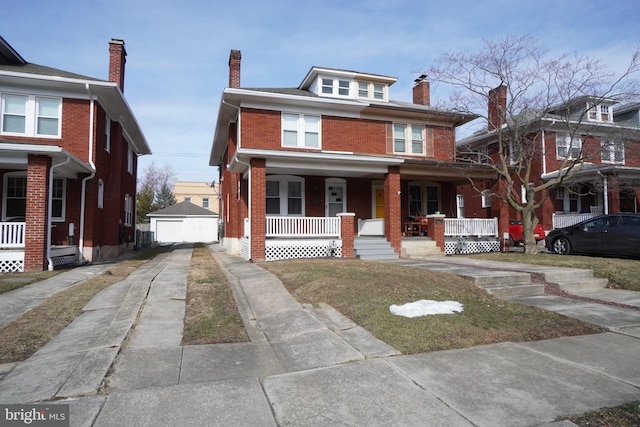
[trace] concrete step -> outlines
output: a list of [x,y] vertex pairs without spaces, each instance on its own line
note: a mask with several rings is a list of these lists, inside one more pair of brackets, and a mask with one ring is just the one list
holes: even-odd
[[604,278],[592,278],[588,279],[576,280],[556,282],[550,282],[556,285],[562,290],[568,292],[577,292],[604,289],[608,283],[608,279]]
[[559,268],[548,271],[543,271],[541,274],[545,281],[550,283],[565,282],[570,282],[585,279],[590,279],[594,277],[593,270],[585,269]]
[[384,260],[397,259],[400,257],[395,252],[386,239],[382,237],[357,237],[354,241],[354,250],[357,258],[369,260]]
[[478,270],[470,269],[468,273],[459,270],[456,274],[466,277],[474,281],[476,285],[481,287],[493,285],[522,284],[526,284],[531,283],[531,275],[528,273],[523,273],[499,271],[483,270]]
[[439,255],[443,255],[442,251],[436,244],[436,242],[430,239],[422,239],[403,239],[401,242],[401,256],[404,258],[421,258]]
[[540,295],[544,294],[544,285],[535,283],[516,283],[512,284],[502,284],[479,286],[490,294],[498,298],[507,299]]

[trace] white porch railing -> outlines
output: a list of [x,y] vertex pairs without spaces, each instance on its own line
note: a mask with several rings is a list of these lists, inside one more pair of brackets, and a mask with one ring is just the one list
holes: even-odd
[[0,222],[0,248],[4,249],[17,248],[24,248],[25,242],[25,222]]
[[595,213],[553,213],[552,218],[553,229],[561,228],[570,226],[599,215]]
[[296,217],[266,216],[266,237],[340,237],[341,234],[339,217]]
[[498,222],[497,218],[482,219],[474,218],[444,218],[445,230],[445,237],[469,236],[486,237],[498,237]]

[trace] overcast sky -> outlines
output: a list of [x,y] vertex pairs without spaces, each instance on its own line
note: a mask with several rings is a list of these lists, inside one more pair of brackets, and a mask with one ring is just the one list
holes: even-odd
[[[413,79],[444,51],[480,50],[483,38],[498,39],[508,34],[534,34],[546,46],[556,51],[592,56],[616,64],[628,62],[633,48],[640,43],[640,3],[636,0],[538,0],[534,1],[480,0],[467,1],[391,0],[332,0],[318,1],[292,0],[2,0],[1,34],[27,61],[97,78],[108,79],[108,43],[111,38],[124,39],[127,52],[125,95],[141,126],[154,155],[140,158],[140,174],[152,160],[158,166],[170,165],[178,180],[210,182],[217,174],[208,163],[221,92],[228,84],[228,59],[230,49],[242,50],[241,85],[245,87],[297,87],[312,66],[338,68],[397,77],[398,81],[391,89],[391,99],[410,101]],[[432,100],[444,95],[446,89],[432,85]]]

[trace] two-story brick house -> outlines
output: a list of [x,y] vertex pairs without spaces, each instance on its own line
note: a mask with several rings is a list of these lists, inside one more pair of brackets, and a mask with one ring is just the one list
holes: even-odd
[[[240,86],[240,51],[232,50],[229,61],[229,87],[223,90],[209,164],[219,167],[221,240],[225,247],[255,261],[299,257],[326,256],[327,244],[331,252],[353,257],[353,249],[347,242],[355,236],[382,236],[396,254],[400,254],[408,231],[406,218],[431,215],[459,217],[455,186],[466,181],[455,158],[455,129],[475,117],[436,108],[430,105],[429,83],[423,75],[417,79],[413,92],[413,103],[392,101],[391,86],[398,80],[394,77],[313,66],[298,86],[293,88],[244,88]],[[485,179],[491,175],[480,166],[474,172],[476,177]]]
[[123,94],[126,53],[123,41],[114,39],[109,43],[109,80],[97,79],[28,62],[0,36],[0,174],[2,178],[0,252],[0,269],[5,271],[42,270],[62,263],[99,260],[116,256],[134,246],[137,157],[151,152],[139,125]]
[[[640,193],[640,102],[620,104],[617,100],[583,96],[533,114],[530,121],[524,120],[518,124],[523,129],[537,129],[532,136],[536,150],[532,153],[531,184],[537,185],[559,177],[571,166],[573,170],[560,186],[550,191],[541,208],[536,211],[538,219],[546,230],[570,225],[598,214],[624,212],[638,212]],[[478,159],[491,157],[495,154],[500,131],[498,127],[510,119],[499,113],[507,110],[507,88],[503,86],[493,89],[497,103],[489,102],[488,111],[489,122],[487,128],[457,142],[459,152],[479,152]],[[464,196],[469,213],[486,214],[485,200],[479,192],[468,185],[459,188],[458,192]],[[476,188],[498,191],[495,181],[477,182]],[[518,213],[511,212],[510,217],[517,219]]]

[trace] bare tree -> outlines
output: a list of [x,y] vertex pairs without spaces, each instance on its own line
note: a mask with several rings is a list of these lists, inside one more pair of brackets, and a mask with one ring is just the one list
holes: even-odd
[[[443,83],[453,88],[445,108],[477,115],[487,127],[460,141],[457,148],[459,159],[468,163],[469,168],[478,163],[489,165],[496,173],[498,182],[491,194],[522,214],[526,253],[537,253],[533,230],[538,222],[536,212],[549,196],[549,191],[561,185],[579,171],[585,163],[601,152],[601,144],[590,144],[587,140],[592,133],[587,118],[590,110],[579,111],[572,102],[580,99],[583,106],[590,101],[594,108],[603,102],[629,100],[638,95],[638,84],[634,79],[640,68],[640,52],[637,47],[632,54],[628,67],[616,75],[602,61],[584,56],[562,54],[554,56],[531,35],[518,36],[512,35],[498,41],[485,40],[483,50],[477,53],[455,52],[444,53],[427,72],[432,81]],[[568,134],[566,152],[556,175],[544,181],[535,176],[535,166],[541,163],[545,154],[544,133],[548,128]],[[612,126],[606,132],[622,134],[624,128]],[[640,140],[637,133],[624,141]],[[470,184],[480,192],[473,180]]]
[[175,175],[169,165],[161,167],[156,166],[154,161],[145,168],[142,178],[138,184],[137,199],[137,223],[144,223],[148,222],[146,215],[151,212],[175,204],[176,201],[171,192],[175,181]]

